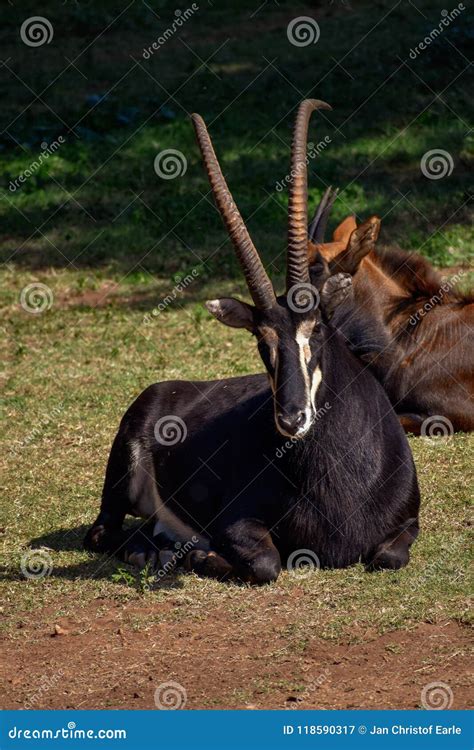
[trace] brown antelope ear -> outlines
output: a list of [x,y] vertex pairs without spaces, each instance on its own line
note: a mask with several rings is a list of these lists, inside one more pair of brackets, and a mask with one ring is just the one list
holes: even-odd
[[254,327],[253,308],[251,305],[232,298],[222,298],[208,301],[205,304],[208,311],[218,320],[222,323],[228,326],[238,328],[245,328],[252,331]]
[[381,221],[377,216],[372,216],[352,232],[347,247],[330,261],[329,266],[332,273],[340,272],[354,275],[357,271],[362,260],[369,252],[375,249],[375,243],[378,237],[380,229]]
[[321,290],[320,297],[322,310],[326,318],[330,320],[338,306],[347,299],[353,297],[353,292],[352,277],[346,273],[336,273],[328,278],[325,282]]
[[336,228],[333,233],[333,242],[341,242],[348,243],[352,232],[357,228],[357,224],[354,215],[350,215],[343,220]]
[[308,262],[310,266],[315,262],[319,254],[328,262],[332,260],[343,251],[347,248],[347,242],[343,241],[336,242],[332,242],[317,244],[308,241]]
[[330,262],[346,249],[349,243],[351,234],[357,227],[355,218],[352,214],[342,221],[334,231],[333,236],[333,242],[319,243],[308,242],[308,261],[311,266],[314,263],[319,253],[326,261]]

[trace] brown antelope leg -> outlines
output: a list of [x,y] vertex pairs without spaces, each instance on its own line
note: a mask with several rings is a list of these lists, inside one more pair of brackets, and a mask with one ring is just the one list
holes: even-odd
[[408,434],[410,433],[418,436],[421,434],[421,428],[423,423],[426,419],[428,415],[408,414],[400,414],[398,416],[400,423],[404,430]]
[[405,566],[409,560],[409,548],[418,536],[419,530],[417,519],[413,519],[396,531],[389,535],[385,541],[375,547],[367,556],[364,561],[366,565],[366,569],[371,572],[379,570],[388,569],[395,570]]

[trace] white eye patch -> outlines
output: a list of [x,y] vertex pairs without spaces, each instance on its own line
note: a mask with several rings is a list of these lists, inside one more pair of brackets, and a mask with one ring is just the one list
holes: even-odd
[[272,328],[268,326],[263,326],[259,328],[259,334],[262,340],[265,342],[269,349],[270,357],[270,361],[273,368],[277,367],[276,366],[277,356],[277,349],[279,340],[277,332]]

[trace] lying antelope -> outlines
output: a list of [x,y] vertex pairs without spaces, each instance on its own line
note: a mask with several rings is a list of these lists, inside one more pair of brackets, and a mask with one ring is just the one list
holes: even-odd
[[322,255],[333,272],[344,271],[354,276],[355,303],[366,312],[371,320],[381,323],[395,345],[374,363],[406,431],[420,434],[423,424],[437,416],[449,421],[455,431],[474,431],[474,296],[460,292],[448,282],[422,257],[399,250],[376,251],[375,245],[380,229],[380,219],[372,217],[357,228],[354,216],[347,217],[335,230],[332,243],[324,243],[324,232],[330,210],[337,193],[328,189],[310,225],[308,249],[310,264]]
[[[405,436],[381,384],[347,347],[346,339],[362,342],[366,325],[355,315],[342,314],[351,280],[347,274],[310,276],[308,262],[306,139],[311,112],[329,106],[313,99],[300,104],[294,132],[289,208],[286,294],[277,296],[221,172],[206,126],[199,115],[191,116],[214,196],[242,267],[253,305],[228,297],[207,302],[208,310],[224,325],[246,329],[254,335],[267,373],[207,382],[170,381],[151,385],[136,399],[123,418],[109,457],[100,513],[84,541],[89,550],[113,552],[142,565],[177,540],[181,543],[195,540],[194,548],[187,554],[186,566],[197,573],[222,579],[233,577],[256,584],[275,581],[283,563],[297,550],[312,551],[323,567],[343,567],[361,561],[370,569],[396,569],[408,563],[410,546],[418,534],[419,489],[412,456]],[[143,532],[128,538],[121,528],[126,514],[143,517],[149,522]],[[167,418],[181,434],[179,440],[164,439],[157,430]],[[323,403],[328,410],[321,416]]]

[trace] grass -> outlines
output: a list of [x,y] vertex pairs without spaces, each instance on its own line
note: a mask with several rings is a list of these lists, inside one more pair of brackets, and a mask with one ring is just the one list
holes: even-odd
[[[292,642],[297,643],[314,626],[325,637],[359,637],[366,627],[382,631],[422,621],[466,620],[468,609],[468,505],[472,472],[472,438],[459,434],[442,443],[412,439],[423,498],[422,531],[409,568],[394,574],[367,575],[360,565],[347,570],[318,572],[300,581],[285,573],[275,586],[262,590],[201,580],[193,576],[172,575],[146,594],[142,578],[121,574],[122,565],[112,560],[94,557],[81,550],[82,535],[96,514],[108,447],[124,408],[141,388],[155,380],[174,377],[199,378],[211,373],[223,377],[257,368],[253,341],[206,318],[196,322],[189,319],[187,311],[162,313],[151,328],[142,326],[143,312],[118,306],[107,309],[85,310],[74,308],[51,310],[33,319],[17,316],[15,332],[14,374],[6,387],[6,431],[3,458],[5,464],[4,553],[7,565],[4,586],[6,622],[13,630],[19,616],[45,607],[59,613],[76,613],[98,597],[156,603],[156,618],[186,620],[204,617],[203,599],[208,607],[223,605],[231,618],[254,618],[253,605],[264,608],[269,598],[278,602],[278,593],[305,592],[291,618]],[[48,548],[53,564],[51,576],[27,582],[20,573],[20,560],[30,546]],[[177,606],[164,614],[159,604],[171,596]]]
[[[422,532],[408,569],[392,574],[366,575],[359,566],[343,571],[318,572],[301,581],[284,573],[275,586],[257,590],[177,575],[151,591],[113,561],[90,556],[81,549],[81,538],[96,514],[109,446],[126,407],[145,386],[160,379],[225,377],[261,369],[252,341],[244,333],[227,330],[210,320],[200,304],[208,296],[244,291],[237,265],[211,201],[187,112],[200,111],[209,123],[224,170],[258,246],[277,281],[282,276],[287,194],[274,188],[287,172],[294,109],[304,93],[332,102],[335,112],[314,117],[310,138],[331,137],[330,145],[310,164],[310,202],[314,205],[328,183],[342,188],[334,209],[335,221],[352,211],[362,218],[377,212],[383,219],[382,242],[420,251],[439,266],[468,265],[472,233],[468,203],[472,141],[469,135],[469,95],[466,82],[467,11],[415,62],[408,53],[438,22],[444,3],[417,1],[418,10],[387,2],[310,6],[285,1],[256,11],[260,3],[244,1],[236,7],[204,7],[147,62],[139,55],[174,18],[174,4],[150,2],[161,21],[143,3],[64,4],[44,3],[40,12],[54,24],[54,41],[40,48],[26,47],[19,38],[19,25],[36,10],[32,1],[0,12],[3,66],[0,161],[6,179],[0,202],[5,381],[2,437],[5,628],[16,638],[15,623],[42,607],[59,614],[85,609],[95,598],[156,602],[156,617],[180,621],[205,617],[202,607],[224,606],[230,618],[252,621],[283,593],[304,593],[286,614],[294,648],[303,648],[310,634],[356,639],[369,630],[386,631],[424,621],[466,620],[468,590],[467,507],[472,466],[472,437],[457,435],[444,444],[412,440],[423,495]],[[288,44],[286,24],[298,14],[317,17],[322,32],[318,44],[303,48]],[[20,572],[20,559],[29,548],[47,547],[54,566],[50,576],[27,582]],[[440,180],[426,180],[419,167],[423,154],[434,147],[448,151],[454,161],[452,175]],[[173,180],[159,179],[152,166],[158,152],[169,148],[181,150],[187,160],[187,174]],[[50,309],[36,316],[19,305],[21,289],[33,282],[46,283],[54,298]],[[7,186],[38,157],[42,140],[50,142],[63,132],[67,141],[14,193]],[[198,277],[160,313],[145,319],[193,268]],[[163,613],[159,605],[171,597],[177,606]],[[111,90],[105,101],[90,99]],[[78,67],[65,68],[65,55]],[[111,27],[84,51],[109,23]],[[135,612],[137,629],[145,624]]]

